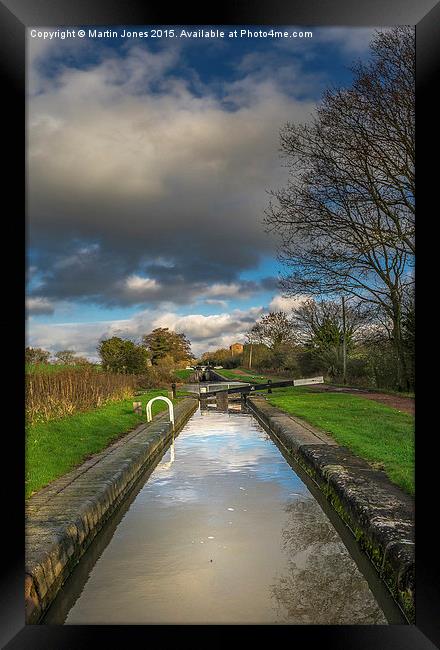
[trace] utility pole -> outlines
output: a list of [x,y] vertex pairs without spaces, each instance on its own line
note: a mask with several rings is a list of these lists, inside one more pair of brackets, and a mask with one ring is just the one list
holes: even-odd
[[345,298],[346,297],[342,296],[342,310],[343,332],[342,348],[343,360],[343,382],[344,386],[347,382],[346,373],[347,360],[346,339],[346,321],[345,302]]
[[251,369],[252,365],[252,348],[253,344],[251,340],[250,342],[249,360],[249,369]]

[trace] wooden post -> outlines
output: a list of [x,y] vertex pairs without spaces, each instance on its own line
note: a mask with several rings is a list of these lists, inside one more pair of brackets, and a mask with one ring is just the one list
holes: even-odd
[[176,383],[172,383],[172,398],[175,399],[176,397]]
[[267,391],[269,395],[270,394],[272,393],[272,389],[270,385],[272,384],[272,380],[270,379],[269,378],[267,383],[269,384]]
[[139,401],[135,401],[137,402],[133,402],[133,411],[137,414],[142,415],[142,403]]

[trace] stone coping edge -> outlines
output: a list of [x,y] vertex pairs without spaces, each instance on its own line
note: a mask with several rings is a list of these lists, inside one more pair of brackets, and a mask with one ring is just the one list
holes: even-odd
[[[70,482],[64,475],[29,499],[26,509],[25,624],[38,624],[93,540],[116,509],[128,494],[143,472],[150,466],[174,435],[166,411],[154,417],[151,423],[141,425],[70,473]],[[175,435],[198,408],[198,400],[190,397],[181,399],[175,404]]]
[[367,462],[353,454],[345,447],[323,443],[321,438],[313,437],[305,422],[303,432],[297,419],[269,404],[265,398],[255,395],[247,399],[248,408],[272,434],[287,452],[312,479],[352,533],[376,570],[409,623],[415,623],[415,594],[414,505],[413,498],[391,482],[382,470],[373,469]]

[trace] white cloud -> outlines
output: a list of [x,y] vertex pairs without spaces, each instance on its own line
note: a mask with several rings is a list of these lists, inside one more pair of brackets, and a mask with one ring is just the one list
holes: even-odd
[[274,296],[269,304],[269,311],[280,311],[289,312],[307,299],[307,296],[287,297],[279,294]]
[[144,278],[134,274],[127,278],[125,282],[125,285],[128,290],[134,292],[154,291],[159,289],[159,283],[154,279],[148,278]]
[[229,346],[232,342],[243,341],[245,332],[263,312],[263,307],[254,307],[248,310],[234,310],[230,313],[207,315],[198,314],[182,315],[171,312],[160,313],[150,310],[141,311],[131,318],[123,320],[56,324],[34,322],[28,330],[28,345],[45,348],[53,352],[62,349],[71,349],[80,354],[96,359],[96,347],[101,339],[113,336],[129,337],[137,341],[145,334],[158,327],[167,327],[173,331],[184,332],[191,341],[193,354],[199,355],[206,350]]
[[210,297],[238,297],[242,296],[245,292],[242,285],[236,283],[228,284],[220,283],[216,283],[203,292],[203,296]]

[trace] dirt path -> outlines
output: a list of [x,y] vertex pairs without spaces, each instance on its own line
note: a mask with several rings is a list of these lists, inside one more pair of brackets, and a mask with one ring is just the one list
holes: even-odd
[[364,398],[379,402],[403,412],[411,414],[414,414],[415,406],[415,398],[364,390],[366,389],[359,389],[339,387],[328,385],[317,385],[312,387],[310,391],[323,392],[342,392],[360,396]]

